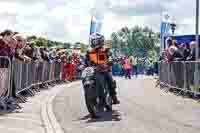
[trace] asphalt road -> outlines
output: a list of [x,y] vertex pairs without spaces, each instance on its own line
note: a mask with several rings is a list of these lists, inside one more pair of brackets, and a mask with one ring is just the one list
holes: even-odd
[[85,106],[82,87],[81,84],[75,85],[69,88],[67,88],[56,97],[53,102],[54,112],[57,119],[65,132],[66,133],[200,133],[200,104],[193,100],[184,98],[168,93],[166,93],[158,88],[155,87],[153,79],[144,77],[145,78],[131,79],[133,80],[117,79],[119,87],[118,92],[121,103],[120,105],[114,106],[114,110],[112,114],[110,113],[105,113],[101,115],[104,116],[100,119],[95,121],[88,118],[88,113]]

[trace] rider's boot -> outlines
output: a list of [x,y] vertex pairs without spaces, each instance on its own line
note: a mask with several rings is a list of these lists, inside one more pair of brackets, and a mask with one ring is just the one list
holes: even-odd
[[91,114],[91,118],[94,119],[99,119],[101,117],[95,114]]
[[110,106],[106,105],[105,106],[107,112],[111,112],[112,110],[112,108]]
[[113,104],[120,104],[120,102],[115,94],[113,97],[112,95]]
[[99,112],[103,112],[104,110],[104,106],[106,105],[104,97],[99,97],[99,101],[98,110]]

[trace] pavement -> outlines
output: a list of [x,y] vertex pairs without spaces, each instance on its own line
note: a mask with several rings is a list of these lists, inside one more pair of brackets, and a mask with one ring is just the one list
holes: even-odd
[[[57,122],[52,110],[52,101],[58,92],[59,92],[66,88],[70,87],[70,84],[65,84],[61,85],[58,85],[52,88],[44,90],[42,90],[33,97],[29,97],[27,102],[25,103],[21,103],[20,106],[22,106],[22,110],[14,111],[16,112],[8,114],[2,115],[0,117],[0,132],[3,133],[62,133],[61,127],[60,126],[58,122]],[[76,84],[76,81],[75,83],[72,84]]]
[[50,89],[42,91],[36,94],[36,96],[28,98],[28,102],[21,104],[23,108],[20,113],[13,113],[2,116],[0,116],[0,131],[3,133],[103,133],[155,133],[199,133],[200,129],[200,103],[197,102],[191,99],[179,97],[155,87],[155,82],[152,78],[144,76],[128,80],[121,78],[117,78],[118,88],[118,94],[121,101],[121,105],[115,105],[113,113],[103,113],[101,119],[95,120],[91,120],[88,115],[84,100],[81,82],[76,82],[68,84],[58,85]]

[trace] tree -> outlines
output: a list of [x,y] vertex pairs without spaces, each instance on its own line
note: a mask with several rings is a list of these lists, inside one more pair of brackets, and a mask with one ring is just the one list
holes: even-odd
[[33,41],[37,39],[37,37],[35,36],[29,36],[28,38],[27,36],[27,41]]
[[69,49],[71,45],[70,43],[63,43],[64,47],[64,48]]
[[74,45],[74,48],[80,48],[81,47],[81,43],[80,42],[76,42]]
[[40,38],[37,38],[35,42],[37,46],[41,46],[46,47],[48,46],[48,40],[44,39],[46,38],[38,37]]
[[[69,49],[72,45],[71,43],[67,42],[53,41],[43,37],[32,36],[28,36],[27,39],[27,41],[35,42],[34,43],[35,46],[44,47],[53,47]],[[86,45],[80,42],[76,42],[74,46],[78,48],[82,48],[81,49],[82,52],[86,52],[86,51],[88,47],[88,45]]]
[[80,43],[81,53],[86,53],[88,49],[89,45],[82,43]]
[[125,27],[118,31],[113,33],[112,34],[111,36],[113,49],[118,50],[122,53],[129,56],[131,55],[136,56],[138,56],[138,51],[141,51],[141,48],[144,52],[144,54],[139,53],[143,56],[148,56],[149,53],[152,53],[148,51],[155,51],[156,47],[156,45],[159,41],[159,37],[158,33],[153,32],[153,31],[151,28],[147,27],[143,28],[138,26],[134,26],[136,27],[130,28]]

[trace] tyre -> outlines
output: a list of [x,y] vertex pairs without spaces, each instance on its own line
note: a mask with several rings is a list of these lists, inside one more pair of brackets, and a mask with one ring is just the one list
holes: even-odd
[[105,100],[105,105],[106,103],[105,107],[107,110],[112,111],[112,98],[109,93],[108,86],[106,83],[105,88],[105,98],[104,96]]
[[107,111],[112,111],[112,99],[110,95],[108,94],[107,93],[106,100],[106,106],[105,107]]
[[86,106],[88,111],[91,116],[95,116],[97,111],[96,106],[96,98],[88,98],[85,94],[85,100]]

